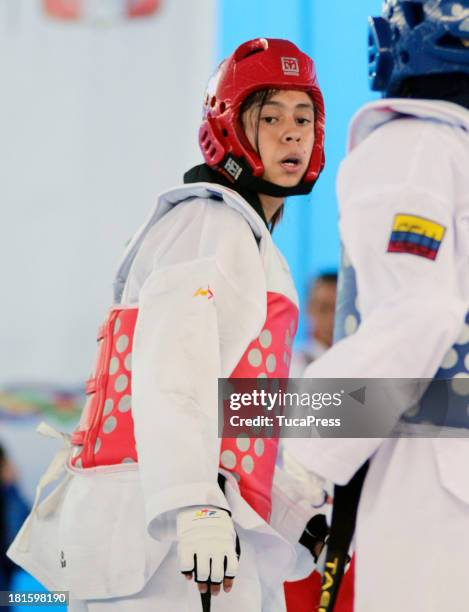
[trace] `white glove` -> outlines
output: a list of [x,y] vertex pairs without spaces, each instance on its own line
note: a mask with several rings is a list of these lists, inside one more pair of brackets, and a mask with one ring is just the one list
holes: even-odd
[[224,578],[235,578],[238,566],[238,558],[236,550],[236,533],[230,515],[224,510],[210,506],[200,506],[178,512],[177,521],[178,554],[180,571],[186,574],[194,572],[195,582],[209,582],[220,585]]

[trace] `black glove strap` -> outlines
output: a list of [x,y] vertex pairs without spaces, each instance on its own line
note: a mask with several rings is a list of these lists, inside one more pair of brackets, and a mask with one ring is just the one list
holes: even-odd
[[317,563],[317,556],[315,550],[318,543],[324,543],[329,533],[329,529],[327,523],[325,515],[321,514],[317,514],[311,518],[299,540],[300,543],[308,549]]
[[202,612],[210,612],[211,610],[211,598],[210,583],[207,584],[208,588],[207,592],[201,594]]

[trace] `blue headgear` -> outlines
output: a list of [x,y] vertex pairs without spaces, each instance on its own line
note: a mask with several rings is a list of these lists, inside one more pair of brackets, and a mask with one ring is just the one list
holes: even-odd
[[369,77],[371,89],[393,95],[403,80],[414,76],[451,73],[469,73],[469,0],[385,0],[381,17],[369,18]]

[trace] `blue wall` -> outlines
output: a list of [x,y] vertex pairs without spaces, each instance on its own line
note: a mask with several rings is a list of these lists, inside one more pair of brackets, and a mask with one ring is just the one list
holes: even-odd
[[[274,235],[275,240],[288,260],[302,302],[309,277],[322,270],[337,267],[339,250],[337,208],[335,193],[335,178],[340,161],[344,157],[348,123],[355,112],[361,105],[374,97],[368,89],[367,76],[367,16],[380,14],[381,0],[362,0],[358,3],[341,0],[275,0],[219,0],[218,59],[224,58],[243,41],[260,36],[289,39],[314,58],[326,106],[326,168],[310,196],[293,198],[288,202],[284,219]],[[301,342],[304,327],[301,323],[298,338]]]

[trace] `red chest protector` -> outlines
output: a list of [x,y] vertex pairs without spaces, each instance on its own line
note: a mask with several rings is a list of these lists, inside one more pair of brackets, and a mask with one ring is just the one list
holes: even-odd
[[[69,461],[74,469],[88,469],[100,466],[116,466],[121,464],[138,462],[132,415],[131,381],[133,336],[139,308],[116,306],[110,312],[98,335],[98,352],[95,370],[86,387],[87,400],[79,425],[72,436],[73,451]],[[279,293],[267,292],[267,317],[259,337],[250,343],[230,377],[237,378],[288,378],[292,344],[297,329],[298,309],[287,297]],[[258,514],[268,521],[270,516],[272,484],[279,439],[241,437],[236,439],[223,437],[220,454],[220,466],[232,473],[238,481],[242,496]]]

